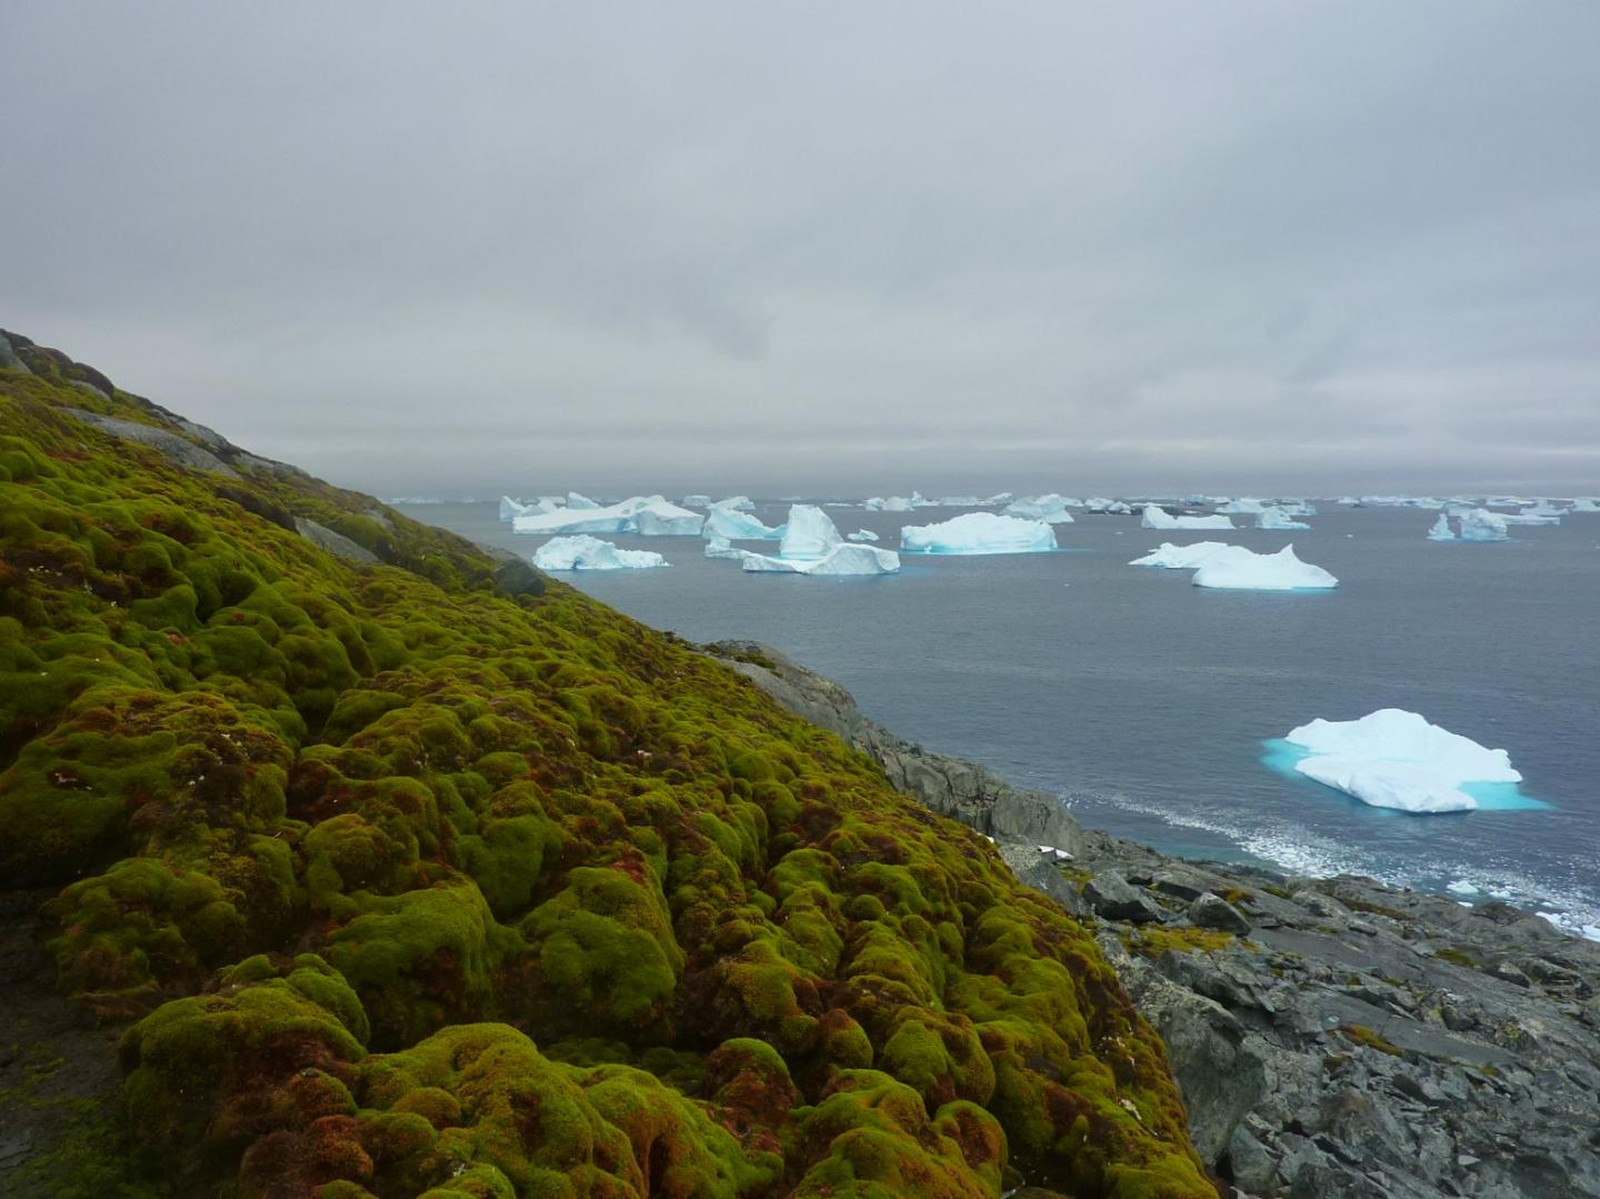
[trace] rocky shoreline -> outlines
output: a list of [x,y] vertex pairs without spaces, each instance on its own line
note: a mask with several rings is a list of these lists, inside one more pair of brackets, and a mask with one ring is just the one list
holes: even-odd
[[783,705],[871,756],[899,789],[990,837],[1019,877],[1096,927],[1097,939],[1140,1009],[1162,1035],[1188,1111],[1192,1139],[1208,1166],[1242,1197],[1306,1199],[1571,1199],[1600,1197],[1600,945],[1564,934],[1542,918],[1501,903],[1469,905],[1352,876],[1312,880],[1231,864],[1188,862],[1081,827],[1053,795],[1015,788],[979,765],[926,752],[867,719],[845,689],[755,642],[723,642],[707,647]]

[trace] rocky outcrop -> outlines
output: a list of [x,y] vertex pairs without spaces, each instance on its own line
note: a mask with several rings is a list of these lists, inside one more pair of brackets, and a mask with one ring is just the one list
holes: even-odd
[[345,535],[307,518],[295,516],[294,521],[297,532],[303,537],[334,555],[354,562],[371,564],[379,562],[378,556]]
[[11,336],[4,331],[0,331],[0,370],[8,370],[29,373],[29,368],[18,356],[11,340]]
[[187,468],[212,471],[231,478],[239,478],[238,474],[215,454],[205,447],[160,427],[112,417],[80,409],[62,409],[66,413],[121,439],[134,441],[158,450],[176,463]]
[[[1538,916],[1498,903],[1464,905],[1450,898],[1388,888],[1365,878],[1305,879],[1237,865],[1188,862],[1078,826],[1052,795],[1015,790],[983,768],[913,747],[864,718],[845,690],[764,646],[725,642],[712,648],[785,705],[873,756],[902,790],[994,837],[1018,877],[1098,926],[1097,939],[1141,1012],[1161,1033],[1188,1109],[1191,1136],[1203,1159],[1242,1196],[1263,1199],[1597,1199],[1600,1184],[1600,945],[1565,935]],[[1041,845],[1070,849],[1067,862]]]

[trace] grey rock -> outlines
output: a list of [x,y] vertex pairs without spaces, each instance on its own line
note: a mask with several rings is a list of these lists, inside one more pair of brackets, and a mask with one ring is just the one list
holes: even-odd
[[186,468],[211,471],[232,478],[238,478],[237,473],[212,452],[167,429],[112,417],[79,409],[61,409],[65,413],[121,439],[134,441],[154,448],[177,464]]
[[1138,924],[1163,921],[1165,914],[1149,896],[1115,872],[1107,872],[1095,876],[1085,883],[1082,892],[1083,897],[1095,914],[1107,919]]
[[1241,935],[1250,932],[1251,922],[1233,905],[1214,893],[1206,892],[1199,896],[1190,904],[1187,914],[1190,921],[1197,926]]
[[379,562],[378,557],[369,550],[344,535],[306,518],[296,516],[294,520],[297,531],[303,537],[336,556],[359,563],[374,564]]
[[0,370],[7,370],[25,373],[31,373],[25,363],[20,359],[16,353],[9,335],[0,330]]
[[519,557],[514,557],[498,565],[494,575],[495,586],[500,593],[512,597],[524,595],[538,596],[544,593],[546,586],[545,576],[527,560]]

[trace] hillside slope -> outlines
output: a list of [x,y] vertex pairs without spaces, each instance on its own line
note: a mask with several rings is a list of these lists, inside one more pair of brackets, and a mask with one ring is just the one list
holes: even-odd
[[[0,338],[0,871],[12,910],[45,897],[46,959],[62,997],[101,1030],[87,1037],[63,1019],[29,1025],[8,1052],[0,1124],[50,1116],[38,1139],[0,1158],[0,1185],[18,1193],[386,1196],[991,1196],[1024,1184],[1079,1197],[1210,1197],[1161,1048],[1087,933],[1052,902],[1020,886],[983,838],[899,796],[864,756],[780,710],[735,672],[518,565],[239,448],[115,387],[103,374],[13,335]],[[53,1072],[107,1066],[114,1031],[124,1104],[113,1116],[47,1098]]]

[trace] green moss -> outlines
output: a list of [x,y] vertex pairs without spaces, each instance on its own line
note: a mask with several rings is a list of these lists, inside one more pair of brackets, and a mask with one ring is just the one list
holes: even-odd
[[[1162,1052],[1082,926],[1017,883],[978,839],[911,804],[843,742],[780,713],[735,673],[553,582],[509,599],[491,560],[457,539],[297,473],[241,465],[237,480],[188,471],[61,413],[82,405],[185,433],[133,396],[86,399],[52,357],[50,373],[0,375],[0,869],[11,885],[59,885],[53,946],[63,985],[110,1021],[146,1017],[129,1033],[127,1093],[136,1129],[180,1193],[741,1195],[850,1193],[995,1194],[1006,1170],[1067,1193],[1207,1195]],[[364,567],[333,558],[292,532],[296,516],[343,531],[383,559]]]
[[1399,1057],[1404,1056],[1404,1050],[1390,1042],[1378,1032],[1366,1026],[1355,1024],[1341,1024],[1338,1031],[1351,1043],[1374,1049],[1387,1055]]
[[1234,934],[1222,931],[1193,927],[1160,925],[1135,928],[1122,934],[1123,944],[1133,953],[1146,957],[1155,958],[1166,952],[1183,953],[1201,952],[1206,953],[1217,952],[1239,943]]

